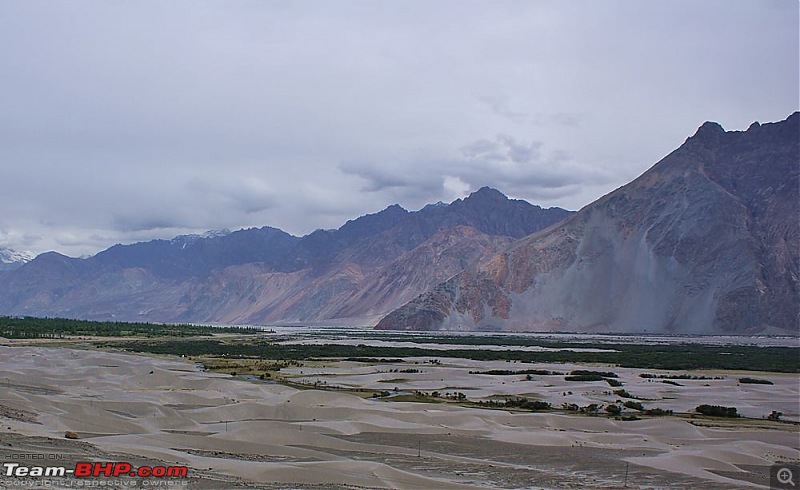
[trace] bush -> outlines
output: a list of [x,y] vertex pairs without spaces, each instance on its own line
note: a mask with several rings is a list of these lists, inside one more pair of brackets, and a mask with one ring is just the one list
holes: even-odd
[[598,375],[585,374],[581,375],[577,375],[565,376],[565,381],[572,381],[581,382],[586,381],[590,382],[597,381],[602,381],[606,378]]
[[622,405],[627,408],[634,409],[639,411],[643,411],[644,407],[640,402],[636,402],[628,400]]
[[568,374],[576,376],[583,375],[587,375],[598,376],[602,378],[618,378],[617,374],[610,372],[605,372],[585,370],[573,370]]
[[365,363],[401,363],[405,360],[396,358],[394,359],[378,358],[358,357],[348,357],[344,359],[345,361]]
[[645,379],[670,379],[693,380],[720,380],[725,378],[721,376],[714,376],[716,377],[698,375],[680,374],[681,375],[673,374],[662,374],[662,375],[646,373],[642,373],[638,376]]
[[513,400],[506,401],[506,406],[509,406],[509,402],[513,402],[512,406],[516,406],[520,408],[535,411],[548,410],[552,409],[549,403],[544,401],[521,399]]
[[617,405],[611,404],[607,406],[606,406],[605,410],[611,415],[614,416],[618,415],[622,412],[622,408]]
[[478,371],[469,371],[469,374],[484,375],[500,375],[504,376],[517,375],[527,374],[528,375],[538,375],[542,376],[559,375],[563,374],[563,373],[546,370],[535,369],[517,370],[496,370]]
[[[502,401],[495,401],[491,400],[485,401],[479,401],[477,405],[504,408],[517,408],[534,411],[552,410],[550,403],[542,401],[526,399],[527,398],[515,398]],[[459,396],[464,394],[458,393]]]
[[755,378],[744,377],[739,379],[739,383],[746,384],[756,384],[773,385],[774,383],[768,380]]
[[735,418],[739,416],[735,407],[714,406],[714,405],[704,404],[696,407],[695,411],[704,415],[723,417]]
[[582,407],[578,410],[582,413],[591,414],[596,414],[599,410],[600,406],[597,404],[592,403],[594,404],[590,404],[585,407]]
[[772,411],[770,415],[767,416],[767,419],[772,420],[778,421],[783,414],[782,412],[776,411]]
[[629,393],[625,390],[624,389],[620,389],[618,390],[614,390],[613,392],[614,394],[624,398],[636,398]]
[[611,387],[618,387],[623,386],[623,383],[615,379],[607,378],[606,381]]
[[673,415],[673,411],[671,410],[666,410],[659,408],[654,408],[652,409],[648,409],[644,411],[645,416],[646,415],[653,416],[664,416]]
[[533,402],[532,408],[530,409],[535,410],[549,410],[552,408],[549,402],[545,402],[537,401],[538,402]]

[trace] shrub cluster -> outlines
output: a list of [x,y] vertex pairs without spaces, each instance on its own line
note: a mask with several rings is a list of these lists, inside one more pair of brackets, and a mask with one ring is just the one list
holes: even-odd
[[696,407],[695,411],[704,415],[723,417],[735,418],[739,417],[736,407],[728,407],[704,404]]
[[627,408],[633,409],[639,411],[643,411],[645,410],[643,405],[639,402],[635,402],[631,400],[630,400],[623,402],[623,406]]
[[725,378],[721,376],[714,376],[716,377],[698,375],[680,374],[675,374],[659,375],[646,373],[642,373],[638,376],[645,379],[669,379],[692,380],[720,380]]
[[582,413],[587,414],[597,414],[602,406],[594,403],[583,407],[578,406],[577,404],[571,403],[564,403],[561,408],[566,411]]
[[574,370],[564,377],[565,381],[588,382],[601,381],[606,380],[612,387],[621,386],[622,383],[612,378],[617,378],[617,374],[610,372],[606,372],[586,370]]
[[402,363],[405,361],[402,359],[391,359],[381,358],[359,357],[349,357],[344,359],[345,361],[367,363]]
[[540,411],[549,410],[552,408],[550,403],[542,401],[526,399],[527,398],[513,398],[504,401],[486,400],[477,401],[478,405],[491,407],[504,408],[516,408],[534,411]]
[[516,370],[502,370],[494,369],[496,370],[478,371],[469,371],[469,374],[480,375],[499,375],[503,376],[518,375],[539,375],[543,376],[556,375],[561,375],[564,373],[552,371],[536,369]]
[[606,372],[586,370],[573,370],[568,374],[576,376],[584,375],[595,376],[599,376],[602,378],[618,378],[617,374],[610,372]]
[[666,416],[673,415],[673,411],[671,410],[666,410],[659,408],[653,408],[651,409],[647,409],[642,412],[646,415],[653,416]]
[[756,378],[755,378],[744,377],[739,379],[739,383],[746,384],[756,384],[773,385],[774,383],[768,380]]

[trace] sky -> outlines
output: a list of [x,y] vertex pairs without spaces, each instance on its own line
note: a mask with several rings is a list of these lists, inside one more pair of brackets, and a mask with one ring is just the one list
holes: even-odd
[[560,0],[206,1],[170,0],[66,1],[2,0],[0,12],[0,246],[37,253],[53,250],[72,256],[93,254],[112,245],[214,230],[271,225],[296,235],[340,226],[347,220],[397,203],[412,211],[437,201],[450,202],[486,185],[543,207],[556,206],[576,210],[635,178],[678,146],[706,120],[718,121],[726,130],[744,130],[754,121],[779,121],[799,108],[798,2],[794,0]]

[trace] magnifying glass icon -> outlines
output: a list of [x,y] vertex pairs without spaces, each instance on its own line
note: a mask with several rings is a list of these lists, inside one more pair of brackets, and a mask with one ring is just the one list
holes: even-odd
[[793,480],[793,475],[792,471],[788,468],[780,468],[776,474],[777,479],[781,484],[786,485],[790,485],[794,488],[796,486]]

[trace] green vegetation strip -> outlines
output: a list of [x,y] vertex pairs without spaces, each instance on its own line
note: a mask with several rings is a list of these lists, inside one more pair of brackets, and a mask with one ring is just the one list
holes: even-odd
[[621,344],[614,347],[614,351],[594,352],[554,351],[536,352],[512,350],[432,349],[359,345],[324,345],[274,344],[265,339],[227,342],[214,339],[172,339],[168,342],[144,340],[128,341],[124,343],[106,343],[107,346],[138,352],[194,356],[207,355],[278,360],[285,359],[306,360],[320,358],[399,358],[413,357],[456,358],[479,360],[502,360],[535,363],[599,363],[634,368],[678,370],[699,369],[719,369],[800,373],[800,349],[787,347],[726,346],[713,346],[692,344],[658,345]]
[[12,339],[56,339],[74,336],[125,337],[170,337],[209,336],[214,333],[256,334],[258,330],[252,328],[238,327],[218,327],[202,325],[137,323],[92,321],[57,318],[13,317],[1,316],[0,321],[0,337]]
[[515,375],[534,375],[547,376],[562,375],[565,373],[554,371],[535,369],[526,369],[522,370],[498,370],[476,371],[470,371],[469,374],[486,375],[512,376]]

